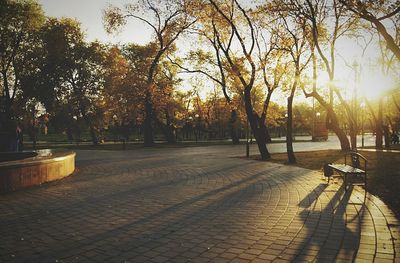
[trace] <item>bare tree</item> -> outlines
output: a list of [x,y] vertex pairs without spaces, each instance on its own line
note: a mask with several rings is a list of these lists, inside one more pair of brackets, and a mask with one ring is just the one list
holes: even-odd
[[[246,113],[251,128],[255,138],[261,155],[261,159],[265,160],[270,158],[270,154],[266,146],[266,130],[265,119],[256,112],[253,106],[251,95],[251,92],[255,83],[256,75],[256,65],[253,58],[253,53],[256,42],[255,30],[251,19],[247,11],[239,4],[237,0],[232,1],[223,5],[214,0],[209,0],[215,11],[219,14],[221,19],[227,22],[232,32],[227,39],[224,39],[222,35],[220,34],[216,24],[212,24],[217,33],[216,38],[218,44],[233,72],[239,80],[242,86]],[[238,57],[234,55],[233,46],[234,39],[237,42],[241,53],[245,62],[248,67],[246,68],[238,63]],[[243,23],[239,25],[240,22],[244,22]]]
[[147,85],[145,89],[144,103],[145,107],[144,132],[144,146],[152,146],[154,143],[153,129],[154,115],[154,109],[152,99],[152,90],[155,84],[154,80],[157,73],[157,68],[160,61],[165,54],[173,48],[174,44],[180,35],[197,21],[190,16],[187,10],[189,3],[185,0],[141,0],[134,3],[125,5],[123,10],[114,6],[109,6],[104,12],[104,16],[105,26],[108,32],[116,31],[121,26],[125,25],[127,18],[134,18],[143,22],[152,29],[155,35],[154,43],[156,51],[147,73]]
[[[225,99],[231,110],[230,115],[230,131],[233,144],[239,144],[239,139],[237,131],[238,113],[237,105],[235,105],[232,99],[232,95],[230,93],[228,76],[229,72],[227,72],[225,63],[221,55],[222,52],[217,40],[217,27],[215,26],[216,22],[213,16],[203,23],[209,22],[212,26],[212,30],[205,29],[198,29],[196,32],[200,38],[204,38],[210,45],[213,51],[206,52],[206,51],[200,49],[192,52],[186,60],[195,60],[196,64],[200,64],[195,68],[191,69],[182,65],[176,61],[170,61],[183,70],[183,72],[190,73],[198,73],[203,75],[217,84],[221,89]],[[231,34],[233,34],[232,30]],[[212,70],[216,68],[216,70]]]
[[289,95],[287,99],[287,130],[286,139],[288,159],[288,163],[295,163],[296,160],[293,148],[293,102],[296,90],[301,82],[300,78],[302,73],[311,59],[311,56],[304,58],[305,53],[308,49],[310,30],[305,19],[302,17],[286,16],[285,13],[279,13],[279,21],[282,21],[283,29],[280,33],[280,42],[278,46],[279,49],[286,51],[289,56],[294,67],[294,73],[292,77],[291,86],[289,91]]
[[[264,101],[262,114],[261,118],[266,119],[266,118],[273,93],[276,90],[280,87],[283,77],[286,73],[288,71],[289,63],[284,60],[285,53],[277,47],[277,43],[279,36],[276,30],[277,25],[275,25],[269,34],[268,43],[260,27],[257,35],[256,42],[258,50],[259,66],[262,73],[262,79],[267,91],[266,97]],[[267,142],[272,142],[268,129],[266,129]]]
[[[334,85],[336,60],[335,46],[338,39],[352,29],[356,22],[353,17],[345,15],[345,8],[337,0],[329,1],[329,7],[327,1],[318,1],[306,0],[305,2],[296,0],[289,0],[281,7],[297,16],[303,16],[311,23],[313,44],[310,49],[316,49],[324,64],[329,77],[329,101],[326,101],[320,93],[314,87],[312,92],[307,92],[303,87],[303,91],[306,97],[314,97],[327,112],[327,127],[335,132],[340,142],[342,150],[350,150],[350,145],[349,140],[340,125],[339,120],[334,110],[334,94],[338,98],[341,104],[346,110],[349,121],[355,123],[350,107],[343,97],[339,89]],[[332,26],[329,33],[322,33],[321,30],[326,24],[327,17],[332,18],[331,24]],[[325,43],[328,47],[327,55],[322,47]]]

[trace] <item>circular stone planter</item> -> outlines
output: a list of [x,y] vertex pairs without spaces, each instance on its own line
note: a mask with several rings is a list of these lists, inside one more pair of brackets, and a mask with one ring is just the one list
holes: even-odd
[[75,152],[69,150],[59,149],[46,149],[33,152],[11,153],[0,153],[0,192],[7,192],[16,190],[31,186],[38,185],[47,182],[60,179],[70,175],[75,169]]

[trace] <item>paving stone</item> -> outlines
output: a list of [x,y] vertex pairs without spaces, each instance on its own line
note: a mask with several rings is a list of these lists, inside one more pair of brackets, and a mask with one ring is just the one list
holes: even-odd
[[77,151],[76,174],[62,180],[17,192],[0,195],[0,223],[2,227],[0,243],[0,262],[53,262],[57,259],[61,262],[194,262],[285,262],[290,261],[355,262],[392,262],[400,257],[400,233],[399,222],[390,210],[380,199],[367,193],[366,205],[359,204],[364,195],[363,189],[356,187],[344,193],[340,180],[329,184],[322,180],[320,172],[295,167],[238,158],[243,155],[243,146],[211,146],[207,147],[164,149],[139,149],[132,151]]

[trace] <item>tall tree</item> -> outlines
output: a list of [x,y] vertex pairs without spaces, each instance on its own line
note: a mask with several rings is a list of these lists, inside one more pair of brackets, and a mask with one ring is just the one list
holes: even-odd
[[[281,86],[283,77],[288,70],[289,66],[289,62],[284,60],[285,52],[279,49],[277,45],[277,39],[279,39],[279,31],[277,30],[279,26],[274,22],[271,32],[268,32],[270,36],[268,43],[261,29],[258,30],[256,41],[257,46],[258,50],[259,66],[262,73],[262,79],[265,86],[267,90],[267,94],[264,101],[262,113],[262,119],[266,119],[266,118],[273,93]],[[271,137],[269,133],[267,127],[266,132],[266,140],[268,143],[272,142]],[[269,28],[271,23],[267,23]]]
[[[43,36],[46,48],[46,58],[41,71],[42,77],[49,78],[50,82],[42,81],[49,92],[54,92],[54,102],[60,104],[69,104],[73,112],[72,113],[77,119],[82,118],[85,123],[89,128],[93,144],[98,144],[97,132],[101,121],[101,117],[103,109],[101,109],[101,100],[103,100],[104,74],[104,65],[105,49],[103,45],[97,42],[87,43],[84,40],[83,34],[77,21],[70,19],[63,19],[59,20],[51,18],[47,21],[46,25],[43,29]],[[51,94],[44,94],[45,97]]]
[[157,89],[153,93],[153,104],[157,114],[155,117],[157,122],[163,133],[165,138],[168,143],[176,143],[175,124],[175,113],[178,109],[180,105],[177,102],[174,97],[175,93],[175,87],[182,81],[177,76],[178,67],[175,64],[165,60],[161,62],[159,68],[160,72],[156,79],[156,85]]
[[[25,64],[30,63],[29,59],[37,43],[37,32],[44,21],[44,16],[40,6],[37,2],[28,0],[24,1],[4,0],[0,0],[0,93],[0,138],[0,150],[8,150],[9,138],[10,134],[16,130],[12,128],[11,120],[15,115],[14,105],[17,94],[21,94],[23,87],[20,79],[27,75],[35,73],[33,72],[27,72],[25,68]],[[34,67],[29,69],[37,70]]]
[[152,146],[154,143],[153,131],[154,119],[154,108],[152,102],[152,91],[155,85],[154,80],[159,63],[162,58],[174,45],[179,36],[192,25],[196,21],[189,14],[187,10],[189,3],[185,0],[141,0],[134,3],[125,5],[124,10],[114,6],[110,6],[104,13],[104,20],[107,31],[111,32],[124,25],[128,18],[134,18],[143,22],[152,29],[155,35],[155,39],[153,42],[156,48],[156,51],[153,57],[147,73],[147,82],[144,88],[145,92],[144,104],[145,108],[144,129],[144,146]]
[[[356,21],[352,16],[347,16],[345,7],[337,0],[333,0],[328,3],[327,1],[321,1],[307,0],[303,1],[297,0],[286,0],[279,8],[292,13],[296,16],[302,16],[309,21],[312,29],[312,35],[313,45],[310,45],[312,50],[315,48],[324,63],[325,69],[329,77],[329,101],[326,101],[322,95],[315,89],[311,92],[304,91],[306,97],[314,97],[327,112],[327,118],[326,122],[329,129],[333,130],[339,139],[342,150],[350,150],[350,143],[344,131],[341,127],[340,122],[334,108],[334,95],[338,98],[340,103],[347,111],[349,122],[356,123],[349,105],[345,100],[339,90],[334,84],[335,77],[336,55],[335,49],[338,39],[351,30],[354,26]],[[327,52],[322,46],[327,45]]]
[[[175,60],[173,63],[179,67],[185,72],[190,73],[198,73],[203,75],[218,85],[221,89],[224,97],[230,109],[229,126],[232,143],[237,144],[239,143],[238,130],[238,106],[232,98],[236,91],[231,87],[234,85],[234,81],[230,75],[231,71],[226,68],[229,67],[222,57],[222,51],[218,43],[217,38],[217,28],[213,26],[211,30],[204,24],[204,26],[196,32],[199,36],[200,42],[205,40],[208,45],[202,45],[203,49],[199,49],[191,52],[184,60],[189,61],[195,65],[193,69],[188,68]],[[206,20],[201,20],[201,22],[215,24],[216,22],[213,17]],[[207,49],[211,49],[212,51],[203,50],[205,46]]]
[[300,17],[287,16],[283,13],[280,13],[280,18],[284,26],[284,30],[280,36],[281,41],[279,47],[280,48],[288,53],[294,66],[294,73],[292,77],[291,85],[289,95],[287,99],[287,127],[286,140],[288,159],[288,163],[296,163],[296,159],[293,148],[293,102],[296,90],[301,82],[301,75],[311,58],[311,56],[304,58],[305,53],[308,47],[308,40],[310,36],[310,30],[304,18]]
[[[243,91],[245,105],[245,109],[249,123],[258,146],[261,155],[261,159],[265,160],[271,157],[266,145],[266,130],[265,119],[256,112],[254,108],[251,96],[256,78],[256,64],[253,58],[253,54],[256,42],[255,37],[255,31],[252,20],[243,6],[236,0],[222,4],[213,0],[209,0],[214,9],[219,15],[221,20],[226,21],[230,29],[231,33],[226,39],[221,34],[217,34],[216,39],[232,71],[240,81]],[[234,38],[238,42],[240,51],[243,57],[243,63],[235,54],[233,43]],[[217,28],[216,32],[220,31],[217,24],[213,23],[213,27]],[[243,23],[239,25],[242,20]]]

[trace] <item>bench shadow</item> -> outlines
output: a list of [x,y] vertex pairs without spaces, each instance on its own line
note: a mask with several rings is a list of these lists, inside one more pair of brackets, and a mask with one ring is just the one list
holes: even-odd
[[[330,262],[338,260],[353,262],[357,254],[360,241],[361,228],[359,221],[356,227],[348,227],[355,219],[362,220],[365,207],[365,201],[361,204],[361,208],[354,213],[353,218],[349,219],[347,212],[348,206],[353,204],[349,201],[355,187],[351,185],[346,188],[343,182],[326,205],[320,211],[316,208],[317,202],[321,195],[331,191],[327,189],[327,185],[319,185],[308,195],[304,199],[300,201],[299,206],[305,208],[300,214],[302,220],[308,234],[309,238],[304,240],[298,247],[302,252],[293,259],[300,262],[309,261],[311,257],[314,262]],[[316,225],[315,221],[318,217],[318,222]]]

